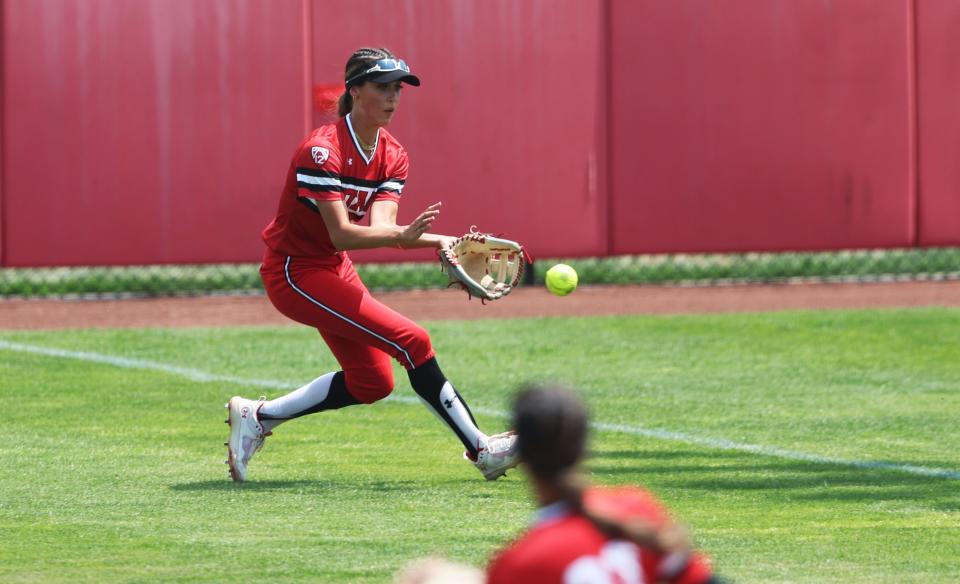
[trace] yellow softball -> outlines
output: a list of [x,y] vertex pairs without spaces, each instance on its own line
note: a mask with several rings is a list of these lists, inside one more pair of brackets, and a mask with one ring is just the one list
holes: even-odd
[[566,296],[575,290],[578,284],[578,274],[571,266],[564,264],[557,264],[548,269],[545,276],[546,285],[549,291],[554,294],[560,296]]

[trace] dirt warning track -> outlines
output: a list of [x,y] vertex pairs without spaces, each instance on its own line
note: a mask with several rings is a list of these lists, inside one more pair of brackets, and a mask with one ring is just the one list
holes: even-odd
[[[376,298],[416,321],[586,315],[715,313],[720,312],[757,312],[800,309],[836,309],[932,306],[960,306],[960,281],[840,284],[743,285],[699,287],[669,286],[585,286],[566,297],[555,297],[541,287],[520,288],[504,299],[484,305],[477,299],[468,300],[465,293],[454,290],[435,290],[375,293]],[[0,330],[62,329],[67,328],[121,328],[295,324],[278,313],[264,296],[204,296],[200,297],[113,300],[0,300]]]

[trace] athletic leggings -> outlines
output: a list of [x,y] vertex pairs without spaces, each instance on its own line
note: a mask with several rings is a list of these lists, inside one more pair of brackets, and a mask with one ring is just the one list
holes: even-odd
[[395,386],[389,357],[397,359],[408,370],[418,367],[433,357],[434,353],[428,333],[422,327],[373,298],[359,277],[349,257],[342,253],[340,263],[328,266],[322,261],[284,256],[267,249],[260,272],[268,297],[278,311],[293,320],[317,329],[344,371],[347,390],[359,401],[368,404],[388,396]]

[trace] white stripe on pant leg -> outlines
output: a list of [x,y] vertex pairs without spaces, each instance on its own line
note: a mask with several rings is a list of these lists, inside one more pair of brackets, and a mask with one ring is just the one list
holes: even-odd
[[287,256],[284,269],[287,282],[296,292],[306,298],[312,303],[333,315],[373,336],[396,349],[404,355],[411,368],[415,368],[416,366],[409,354],[402,346],[380,335],[358,323],[328,307],[312,297],[304,291],[297,287],[289,273],[289,265],[291,261],[291,257]]

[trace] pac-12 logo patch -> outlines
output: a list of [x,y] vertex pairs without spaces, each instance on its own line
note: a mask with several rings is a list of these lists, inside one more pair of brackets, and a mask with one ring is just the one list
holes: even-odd
[[318,166],[323,165],[329,157],[329,150],[326,148],[317,146],[311,147],[311,154],[314,161]]

